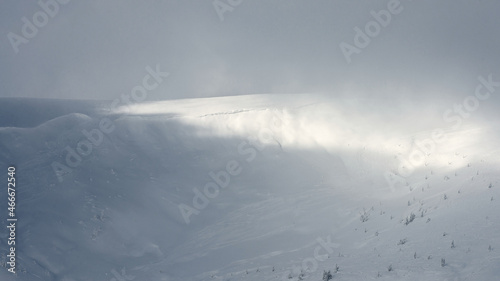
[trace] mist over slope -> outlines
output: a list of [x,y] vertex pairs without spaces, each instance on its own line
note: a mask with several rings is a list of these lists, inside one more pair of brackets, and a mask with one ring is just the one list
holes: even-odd
[[22,98],[0,98],[0,127],[19,127],[24,128],[35,127],[55,118],[74,113],[78,113],[95,116],[103,113],[110,102],[102,101],[78,100],[50,99]]
[[[460,123],[443,120],[442,104],[355,99],[333,100],[320,95],[255,95],[142,103],[109,111],[101,104],[61,102],[63,110],[55,114],[50,105],[22,100],[40,115],[35,119],[5,124],[0,130],[0,166],[16,165],[18,181],[17,212],[18,219],[18,273],[14,278],[4,270],[0,274],[2,280],[160,280],[302,280],[321,280],[324,270],[336,271],[333,280],[491,280],[500,273],[498,266],[500,244],[499,219],[499,131],[488,106]],[[0,250],[7,252],[7,232],[0,232]],[[0,205],[7,206],[7,199],[2,195]]]

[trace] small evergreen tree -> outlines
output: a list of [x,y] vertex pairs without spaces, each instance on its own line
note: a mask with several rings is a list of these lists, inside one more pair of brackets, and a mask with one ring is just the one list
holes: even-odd
[[415,214],[413,213],[411,213],[410,216],[405,219],[405,225],[407,225],[414,221],[415,217]]
[[363,213],[360,214],[360,218],[361,222],[365,222],[369,220],[369,213],[365,210],[367,209],[363,209]]
[[333,277],[333,276],[330,271],[326,272],[328,271],[324,271],[322,280],[324,281],[328,281],[334,278]]
[[299,280],[304,280],[305,275],[306,275],[304,270],[301,269],[301,272],[298,277]]

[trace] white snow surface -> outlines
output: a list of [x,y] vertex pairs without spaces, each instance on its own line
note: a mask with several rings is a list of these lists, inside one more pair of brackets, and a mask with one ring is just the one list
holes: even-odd
[[[491,112],[478,110],[457,128],[443,121],[442,114],[445,108],[416,101],[405,103],[372,99],[334,99],[319,95],[251,95],[243,96],[146,102],[110,109],[104,102],[94,103],[95,110],[78,109],[79,103],[71,101],[52,101],[58,104],[71,104],[72,112],[47,110],[46,105],[27,99],[15,103],[19,110],[6,109],[7,98],[0,107],[4,119],[15,111],[23,121],[0,127],[0,181],[7,187],[7,167],[14,164],[17,169],[17,274],[0,270],[0,280],[119,280],[261,280],[322,280],[323,272],[330,270],[334,280],[497,280],[500,275],[500,168],[499,129]],[[81,143],[92,144],[83,133],[98,129],[107,117],[114,129],[89,151]],[[410,158],[431,139],[436,129],[441,129],[446,138],[430,146],[421,158]],[[0,234],[1,265],[6,268],[8,230],[4,227]],[[68,150],[89,152],[73,168],[67,165]],[[51,166],[56,161],[72,170],[59,180]],[[207,205],[185,219],[179,206],[194,207],[194,203]],[[5,224],[7,217],[7,195],[5,191],[0,198],[0,218]],[[228,174],[229,184],[217,184],[210,174]],[[386,178],[388,172],[402,177],[391,187]],[[200,201],[195,189],[202,193],[207,185],[209,198]],[[403,176],[409,158],[415,165],[410,174]],[[36,120],[29,120],[34,107],[37,111]],[[412,213],[416,216],[409,224],[405,223]],[[238,170],[239,174],[230,175],[228,170]]]

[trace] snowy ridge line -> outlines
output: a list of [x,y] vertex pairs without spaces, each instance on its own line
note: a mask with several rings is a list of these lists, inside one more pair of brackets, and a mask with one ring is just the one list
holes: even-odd
[[121,106],[114,109],[113,113],[118,114],[133,115],[143,113],[147,114],[164,113],[190,113],[210,110],[213,112],[206,112],[206,114],[210,114],[237,110],[241,110],[236,108],[244,104],[246,108],[242,110],[268,108],[298,108],[311,103],[311,98],[321,101],[329,100],[326,96],[322,96],[315,94],[311,96],[307,94],[285,94],[281,95],[275,94],[255,94],[253,95],[223,96],[219,97],[199,98],[182,99],[159,101],[143,102],[139,104],[135,104],[128,106]]
[[260,109],[243,109],[231,111],[223,112],[218,112],[201,115],[197,116],[197,117],[201,118],[205,117],[221,115],[229,115],[242,113],[251,112],[264,111],[269,109],[267,108],[262,108]]
[[27,131],[44,129],[44,127],[49,126],[55,127],[60,126],[68,126],[67,122],[69,121],[74,123],[79,122],[82,124],[93,120],[94,118],[88,115],[76,112],[75,113],[71,113],[56,117],[48,120],[34,127],[0,127],[0,132],[3,131],[15,130],[22,131]]
[[[256,112],[277,109],[287,109],[294,110],[303,108],[323,103],[322,102],[318,102],[316,103],[311,103],[303,105],[292,107],[269,107],[261,108],[243,109],[239,109],[231,111],[223,111],[210,113],[199,115],[188,115],[174,114],[170,112],[149,114],[134,114],[129,113],[125,116],[149,117],[166,117],[166,119],[170,119],[186,117],[195,117],[200,118],[212,116],[225,115],[230,115],[251,112]],[[107,116],[122,116],[122,114],[112,113]]]

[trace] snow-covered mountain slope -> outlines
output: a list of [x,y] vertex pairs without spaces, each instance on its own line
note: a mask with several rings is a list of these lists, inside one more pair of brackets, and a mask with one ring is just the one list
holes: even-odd
[[[335,280],[494,280],[500,273],[500,229],[499,132],[486,109],[458,125],[442,120],[443,108],[414,101],[410,106],[397,102],[352,99],[334,100],[318,95],[254,95],[246,96],[142,103],[110,109],[104,104],[94,104],[92,109],[74,103],[72,113],[48,111],[46,116],[30,120],[28,111],[22,126],[13,124],[0,128],[0,163],[6,172],[8,165],[17,166],[18,268],[15,276],[5,270],[0,271],[0,280],[322,280],[324,270],[331,270]],[[8,232],[1,231],[0,251],[6,253]],[[7,209],[7,195],[0,197],[0,205]],[[38,105],[37,112],[47,112],[43,105]],[[1,182],[7,183],[5,171],[0,178]],[[0,217],[5,223],[6,211]]]

